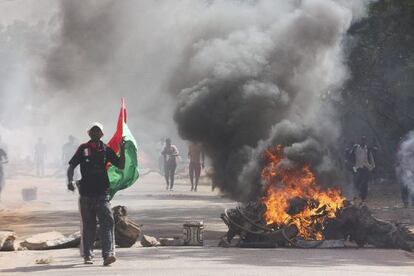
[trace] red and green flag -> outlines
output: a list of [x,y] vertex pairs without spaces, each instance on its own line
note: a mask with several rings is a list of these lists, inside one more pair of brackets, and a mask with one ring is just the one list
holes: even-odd
[[129,129],[127,125],[127,110],[125,104],[124,99],[122,99],[122,104],[117,124],[117,128],[115,133],[107,145],[119,155],[120,151],[119,145],[122,138],[124,136],[125,144],[125,168],[122,170],[112,165],[109,166],[107,171],[108,173],[110,185],[109,189],[111,198],[119,191],[125,189],[129,187],[135,183],[139,176],[138,168],[137,147],[137,143]]

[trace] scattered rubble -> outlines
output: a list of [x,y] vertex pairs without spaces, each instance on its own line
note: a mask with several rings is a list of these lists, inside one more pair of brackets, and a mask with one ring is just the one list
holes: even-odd
[[39,258],[35,260],[35,264],[49,264],[53,262],[54,261],[53,257],[41,257],[43,258]]
[[139,225],[134,222],[127,217],[127,208],[124,206],[116,206],[112,208],[114,216],[115,224],[115,243],[120,247],[130,247],[136,243],[142,233],[141,229],[141,225]]
[[159,241],[161,246],[183,246],[184,244],[184,240],[180,237],[175,237],[171,238],[160,238]]
[[143,235],[141,239],[141,245],[144,247],[153,247],[161,245],[161,243],[154,237],[146,235]]
[[0,251],[13,251],[17,250],[17,247],[15,243],[17,237],[15,233],[12,231],[0,231]]
[[64,236],[61,232],[52,231],[31,236],[31,237],[20,243],[21,246],[30,250],[43,250],[58,249],[78,247],[80,243],[80,231],[68,236]]

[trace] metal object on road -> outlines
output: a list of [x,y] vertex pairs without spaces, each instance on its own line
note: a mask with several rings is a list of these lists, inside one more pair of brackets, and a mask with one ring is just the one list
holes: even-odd
[[204,242],[204,226],[203,221],[198,221],[200,222],[187,222],[183,224],[184,244],[184,245],[193,246],[203,246]]

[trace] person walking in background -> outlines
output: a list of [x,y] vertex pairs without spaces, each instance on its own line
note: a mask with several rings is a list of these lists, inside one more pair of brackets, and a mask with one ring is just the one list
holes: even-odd
[[[72,135],[69,135],[68,137],[68,141],[62,146],[62,153],[61,160],[64,167],[65,169],[68,167],[66,167],[72,156],[73,156],[77,149],[79,145],[80,144],[76,142],[76,138]],[[74,174],[74,179],[79,179],[79,174],[80,176],[79,170],[80,169],[76,168]]]
[[165,140],[166,139],[162,138],[156,144],[156,149],[158,156],[157,158],[159,174],[160,172],[161,176],[164,172],[164,158],[162,154],[162,152],[165,146]]
[[41,177],[43,177],[45,173],[45,165],[47,149],[46,148],[46,144],[43,143],[43,139],[42,138],[38,138],[38,140],[35,146],[34,153],[34,159],[36,167],[36,176]]
[[189,146],[188,153],[188,157],[190,161],[189,166],[189,173],[191,184],[191,191],[197,191],[198,184],[201,172],[201,168],[204,168],[204,153],[203,153],[201,144],[197,143],[191,143]]
[[171,140],[172,139],[168,138],[165,141],[165,145],[163,150],[162,153],[164,160],[164,174],[166,182],[166,190],[168,190],[173,191],[175,174],[176,169],[177,165],[177,157],[179,156],[179,152],[176,146],[172,144],[171,145]]
[[76,140],[74,136],[73,135],[69,135],[68,137],[68,141],[62,146],[62,157],[61,157],[63,165],[67,165],[67,164],[75,152],[76,152],[78,145],[76,145],[75,140]]
[[353,156],[354,162],[353,170],[354,172],[354,183],[355,187],[358,192],[359,198],[364,202],[368,194],[368,184],[370,176],[370,172],[375,168],[375,162],[373,156],[372,151],[366,143],[366,137],[362,135],[360,144],[355,144],[353,147],[351,152]]
[[0,146],[0,200],[1,202],[1,197],[2,191],[5,185],[5,176],[3,166],[4,163],[5,165],[8,161],[8,157],[6,151],[1,148]]

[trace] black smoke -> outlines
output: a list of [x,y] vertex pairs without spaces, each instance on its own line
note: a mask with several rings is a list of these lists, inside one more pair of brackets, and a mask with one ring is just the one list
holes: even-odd
[[282,144],[287,158],[293,164],[305,163],[310,164],[322,184],[334,182],[336,165],[331,156],[329,147],[338,137],[340,127],[334,122],[335,113],[323,99],[323,95],[339,89],[348,75],[343,59],[343,41],[352,21],[352,9],[341,1],[288,1],[292,6],[270,20],[269,24],[259,27],[251,27],[231,33],[226,36],[200,42],[194,50],[187,66],[197,73],[189,71],[189,75],[204,72],[205,79],[196,85],[181,91],[174,117],[180,134],[185,139],[203,143],[209,156],[212,160],[214,171],[213,181],[224,192],[235,200],[249,200],[260,195],[262,187],[260,174],[263,164],[262,153],[267,147]]

